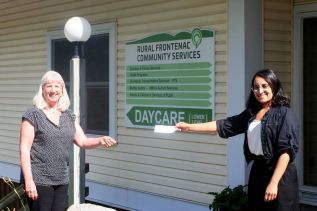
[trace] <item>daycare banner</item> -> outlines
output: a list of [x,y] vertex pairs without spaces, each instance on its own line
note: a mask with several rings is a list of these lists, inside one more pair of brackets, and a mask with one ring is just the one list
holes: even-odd
[[189,32],[183,31],[173,35],[165,33],[161,33],[146,37],[142,39],[127,42],[125,46],[126,90],[125,119],[125,127],[152,128],[156,125],[174,125],[180,121],[184,121],[192,123],[199,123],[209,121],[214,118],[214,50],[214,31],[205,29],[197,28]]

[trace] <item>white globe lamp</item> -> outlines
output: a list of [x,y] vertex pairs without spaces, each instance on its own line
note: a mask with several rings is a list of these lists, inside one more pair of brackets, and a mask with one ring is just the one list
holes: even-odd
[[85,18],[81,17],[71,17],[66,23],[64,27],[64,33],[67,39],[71,42],[84,42],[88,40],[91,34],[91,28],[90,24]]

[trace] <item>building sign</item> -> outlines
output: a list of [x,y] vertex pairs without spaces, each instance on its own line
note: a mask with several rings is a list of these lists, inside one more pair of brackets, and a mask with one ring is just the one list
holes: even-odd
[[136,127],[151,128],[155,125],[174,125],[180,121],[195,123],[205,122],[213,119],[214,111],[214,31],[203,29],[195,29],[191,32],[180,32],[175,35],[163,33],[154,35],[138,40],[126,43],[125,50],[126,86],[125,123],[127,127]]

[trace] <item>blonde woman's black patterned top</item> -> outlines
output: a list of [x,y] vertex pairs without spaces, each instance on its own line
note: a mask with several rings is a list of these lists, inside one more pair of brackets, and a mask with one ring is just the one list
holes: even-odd
[[61,185],[68,184],[69,180],[68,175],[68,171],[69,151],[74,138],[75,130],[75,115],[69,110],[67,110],[60,115],[59,125],[56,125],[48,119],[44,112],[37,108],[33,107],[25,112],[21,120],[27,120],[35,127],[35,135],[30,154],[31,158],[31,168],[34,181],[36,185]]

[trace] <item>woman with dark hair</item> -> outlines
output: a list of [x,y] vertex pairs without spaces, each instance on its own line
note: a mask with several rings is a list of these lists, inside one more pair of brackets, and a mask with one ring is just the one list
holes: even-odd
[[178,131],[193,132],[208,132],[213,133],[218,132],[220,137],[226,138],[240,134],[245,132],[244,152],[247,163],[253,162],[249,178],[248,187],[248,193],[249,203],[248,210],[253,211],[299,211],[298,186],[297,172],[294,160],[298,150],[298,143],[299,127],[298,122],[293,112],[289,107],[290,101],[284,92],[281,83],[273,71],[268,69],[257,71],[252,80],[249,98],[246,104],[246,109],[238,115],[215,121],[197,124],[191,124],[183,122],[176,124]]

